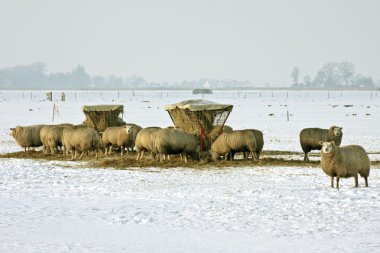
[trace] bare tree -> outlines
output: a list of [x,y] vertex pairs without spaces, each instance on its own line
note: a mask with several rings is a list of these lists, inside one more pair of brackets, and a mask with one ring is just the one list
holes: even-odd
[[338,67],[342,80],[345,84],[347,86],[348,86],[350,82],[352,84],[354,80],[355,74],[355,68],[353,64],[349,62],[345,61],[340,63],[339,63]]
[[294,67],[291,73],[292,81],[293,81],[293,85],[297,86],[298,85],[299,73],[299,69],[298,67]]
[[303,82],[306,87],[309,87],[311,84],[311,77],[309,75],[305,75],[307,76],[304,76]]

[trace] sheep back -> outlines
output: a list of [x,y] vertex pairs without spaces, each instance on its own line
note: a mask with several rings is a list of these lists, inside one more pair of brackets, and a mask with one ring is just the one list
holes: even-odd
[[121,147],[121,146],[125,146],[127,142],[127,136],[126,129],[123,126],[119,127],[107,127],[103,133],[102,138],[103,145],[107,146],[106,147],[110,145],[115,145]]
[[97,149],[98,148],[100,143],[100,139],[99,135],[93,128],[87,127],[73,128],[67,127],[63,129],[62,137],[62,141],[63,145],[68,151],[71,150],[79,148],[80,150],[85,151],[86,151],[93,147]]
[[159,127],[148,127],[142,129],[137,133],[135,143],[135,148],[137,152],[146,151],[153,151],[154,147],[154,141],[158,132],[159,129],[162,129]]
[[214,159],[218,155],[225,155],[230,152],[232,156],[235,152],[255,152],[257,147],[255,136],[252,130],[237,130],[229,133],[227,132],[221,134],[214,142],[211,147],[211,149]]
[[200,140],[195,136],[186,132],[172,128],[166,128],[157,130],[156,138],[154,140],[154,152],[167,155],[185,153],[185,154],[198,153],[199,151],[199,144]]

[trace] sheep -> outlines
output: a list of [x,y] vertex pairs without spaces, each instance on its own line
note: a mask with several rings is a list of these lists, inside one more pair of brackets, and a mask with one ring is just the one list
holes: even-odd
[[[46,125],[43,127],[42,128],[40,132],[40,137],[43,147],[43,153],[45,153],[46,154],[49,150],[50,149],[51,153],[54,153],[54,150],[50,148],[50,147],[48,143],[48,136],[49,134],[51,138],[54,135],[58,138],[59,137],[59,139],[57,145],[54,145],[54,148],[56,148],[59,146],[63,146],[61,144],[62,131],[61,130],[59,136],[57,136],[57,134],[54,134],[51,131],[52,128],[61,127],[74,126],[71,124],[64,123],[66,124],[52,125]],[[57,131],[56,129],[53,131]]]
[[49,128],[46,134],[47,144],[48,149],[50,149],[51,153],[54,154],[56,150],[59,151],[60,151],[63,145],[62,142],[63,130],[67,127],[73,128],[72,127],[74,126],[68,124],[66,125],[59,125]]
[[312,150],[320,150],[322,146],[318,143],[321,141],[326,142],[330,141],[334,141],[337,146],[340,146],[342,139],[343,134],[342,129],[342,127],[332,126],[328,129],[314,128],[307,128],[303,129],[300,133],[300,142],[302,149],[304,152],[304,161],[309,161],[308,153]]
[[100,139],[99,135],[93,128],[87,127],[67,127],[63,129],[62,138],[62,143],[65,149],[66,155],[70,152],[72,153],[72,160],[75,160],[77,155],[77,151],[81,149],[82,153],[79,158],[80,159],[82,158],[84,153],[89,151],[91,148],[95,148],[96,154],[96,159],[98,159],[98,151],[100,143]]
[[211,149],[211,153],[213,160],[217,160],[219,156],[224,155],[226,160],[228,155],[232,161],[233,157],[236,152],[249,152],[252,156],[253,160],[257,159],[255,151],[257,146],[255,137],[254,133],[250,130],[237,130],[230,133],[226,132],[221,134],[212,144]]
[[176,154],[180,154],[184,159],[185,163],[187,163],[187,154],[198,154],[199,158],[200,146],[200,142],[199,138],[191,134],[187,133],[183,131],[172,128],[166,128],[157,130],[156,136],[154,140],[154,148],[153,152],[159,154],[160,160],[162,162],[165,155]]
[[138,133],[142,128],[140,126],[133,124],[128,124],[120,127],[108,127],[104,132],[102,135],[102,140],[103,144],[105,147],[105,153],[107,156],[107,149],[109,146],[109,150],[108,155],[110,155],[112,151],[112,144],[121,148],[121,155],[123,155],[125,146],[126,147],[128,152],[129,147],[132,151],[135,144],[136,137]]
[[14,128],[10,128],[11,132],[11,134],[16,141],[24,150],[26,152],[27,148],[33,147],[37,147],[42,146],[42,143],[40,137],[40,133],[41,129],[46,125],[34,125],[30,126],[17,126]]
[[[255,150],[256,158],[259,159],[260,157],[260,155],[264,145],[264,141],[263,134],[261,131],[254,129],[246,129],[252,131],[254,133],[256,141],[256,152]],[[247,156],[246,152],[244,152],[244,158]]]
[[136,161],[137,160],[142,160],[145,151],[150,152],[152,152],[152,159],[154,156],[153,152],[154,146],[154,141],[157,133],[159,129],[162,129],[159,127],[146,127],[148,128],[144,128],[138,132],[137,137],[136,135],[135,147],[134,147],[137,153]]
[[339,189],[339,182],[340,178],[344,178],[355,177],[355,187],[358,187],[358,174],[365,179],[365,187],[368,187],[368,178],[370,171],[370,161],[366,152],[362,146],[356,145],[352,145],[344,146],[340,147],[336,145],[334,141],[329,142],[325,142],[321,141],[319,144],[322,146],[321,151],[321,165],[322,169],[327,175],[331,177],[331,187],[334,188],[334,177],[336,177],[336,188]]

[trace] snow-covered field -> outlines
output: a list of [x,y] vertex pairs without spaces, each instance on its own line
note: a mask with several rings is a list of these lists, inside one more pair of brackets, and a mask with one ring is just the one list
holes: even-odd
[[[270,167],[232,168],[201,170],[186,168],[160,169],[156,168],[119,170],[83,168],[83,164],[78,162],[49,161],[18,159],[0,159],[0,252],[329,252],[380,252],[380,219],[378,213],[380,209],[380,170],[372,167],[368,188],[363,188],[363,180],[359,178],[359,188],[354,189],[354,179],[342,179],[340,190],[330,189],[329,179],[320,169],[305,167]],[[234,128],[257,128],[264,132],[266,150],[301,151],[298,141],[299,130],[306,127],[328,127],[332,125],[342,126],[344,134],[342,145],[359,144],[372,153],[380,153],[380,93],[365,91],[360,92],[294,91],[222,91],[204,97],[215,102],[234,104],[234,109],[226,123]],[[61,93],[53,92],[54,102],[45,101],[45,92],[29,91],[0,91],[0,154],[20,150],[9,134],[9,127],[39,123],[51,124],[53,102],[59,107],[60,115],[55,117],[54,123],[79,123],[85,119],[79,107],[86,104],[123,104],[125,108],[124,120],[146,126],[168,126],[172,124],[169,116],[163,109],[165,105],[187,99],[202,98],[201,94],[194,97],[190,91],[162,91],[108,92],[102,91],[66,92],[66,102],[57,101]],[[371,154],[371,160],[378,160],[378,154]],[[287,110],[291,116],[287,122]]]

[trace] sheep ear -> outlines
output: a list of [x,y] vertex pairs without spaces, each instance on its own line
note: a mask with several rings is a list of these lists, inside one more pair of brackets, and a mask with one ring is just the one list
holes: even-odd
[[10,128],[11,131],[15,130],[15,128]]
[[341,130],[344,128],[340,127],[340,131]]
[[323,141],[319,141],[319,144],[322,145],[323,145],[324,142]]

